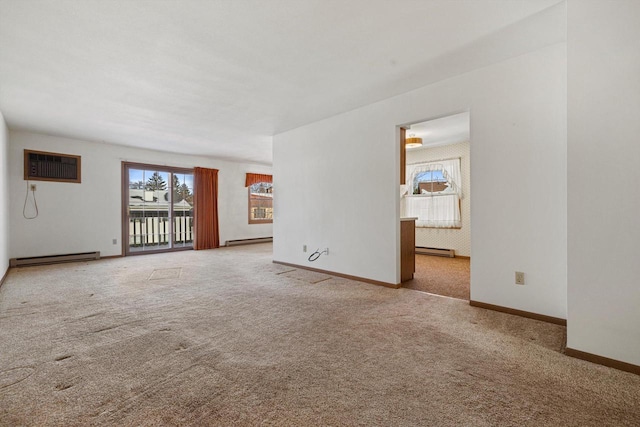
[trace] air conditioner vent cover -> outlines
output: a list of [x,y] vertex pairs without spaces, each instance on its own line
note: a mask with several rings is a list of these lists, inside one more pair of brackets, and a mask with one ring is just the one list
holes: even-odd
[[81,156],[36,151],[24,149],[24,180],[36,180],[81,183]]

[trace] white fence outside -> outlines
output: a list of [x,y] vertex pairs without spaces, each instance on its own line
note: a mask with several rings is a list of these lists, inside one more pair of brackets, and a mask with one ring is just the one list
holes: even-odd
[[[168,245],[170,241],[170,218],[166,217],[131,217],[129,220],[129,246],[134,248],[139,247]],[[189,216],[179,216],[173,218],[174,226],[173,243],[179,246],[189,246],[193,241],[193,218]]]

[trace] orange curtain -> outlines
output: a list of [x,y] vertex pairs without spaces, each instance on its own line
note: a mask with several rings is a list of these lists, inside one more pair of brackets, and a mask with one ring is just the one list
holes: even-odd
[[262,182],[271,183],[272,183],[272,175],[247,173],[246,176],[245,187],[249,187],[251,185]]
[[194,211],[195,231],[194,250],[219,248],[219,239],[217,199],[218,193],[218,170],[196,167],[194,170]]

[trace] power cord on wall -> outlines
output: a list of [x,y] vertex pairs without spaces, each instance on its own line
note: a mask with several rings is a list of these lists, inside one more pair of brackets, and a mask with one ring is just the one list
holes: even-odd
[[[35,185],[33,186],[30,185],[29,181],[27,181],[27,186],[24,204],[23,207],[23,216],[24,218],[29,220],[37,218],[39,213],[35,193]],[[35,215],[33,216],[27,216],[26,214],[26,210],[29,193],[30,189],[32,191],[33,195],[33,202],[35,209]]]
[[313,253],[309,256],[308,261],[313,262],[317,260],[322,254],[324,254],[328,255],[329,254],[329,250],[327,247],[324,251],[320,252],[318,248],[314,253]]

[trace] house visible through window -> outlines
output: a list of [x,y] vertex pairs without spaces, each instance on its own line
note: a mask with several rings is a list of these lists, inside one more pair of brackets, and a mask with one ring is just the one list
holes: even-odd
[[417,173],[415,176],[413,186],[413,194],[439,193],[448,189],[449,185],[447,180],[443,175],[442,169],[434,169]]
[[271,223],[273,220],[273,184],[266,182],[259,182],[249,186],[249,223]]

